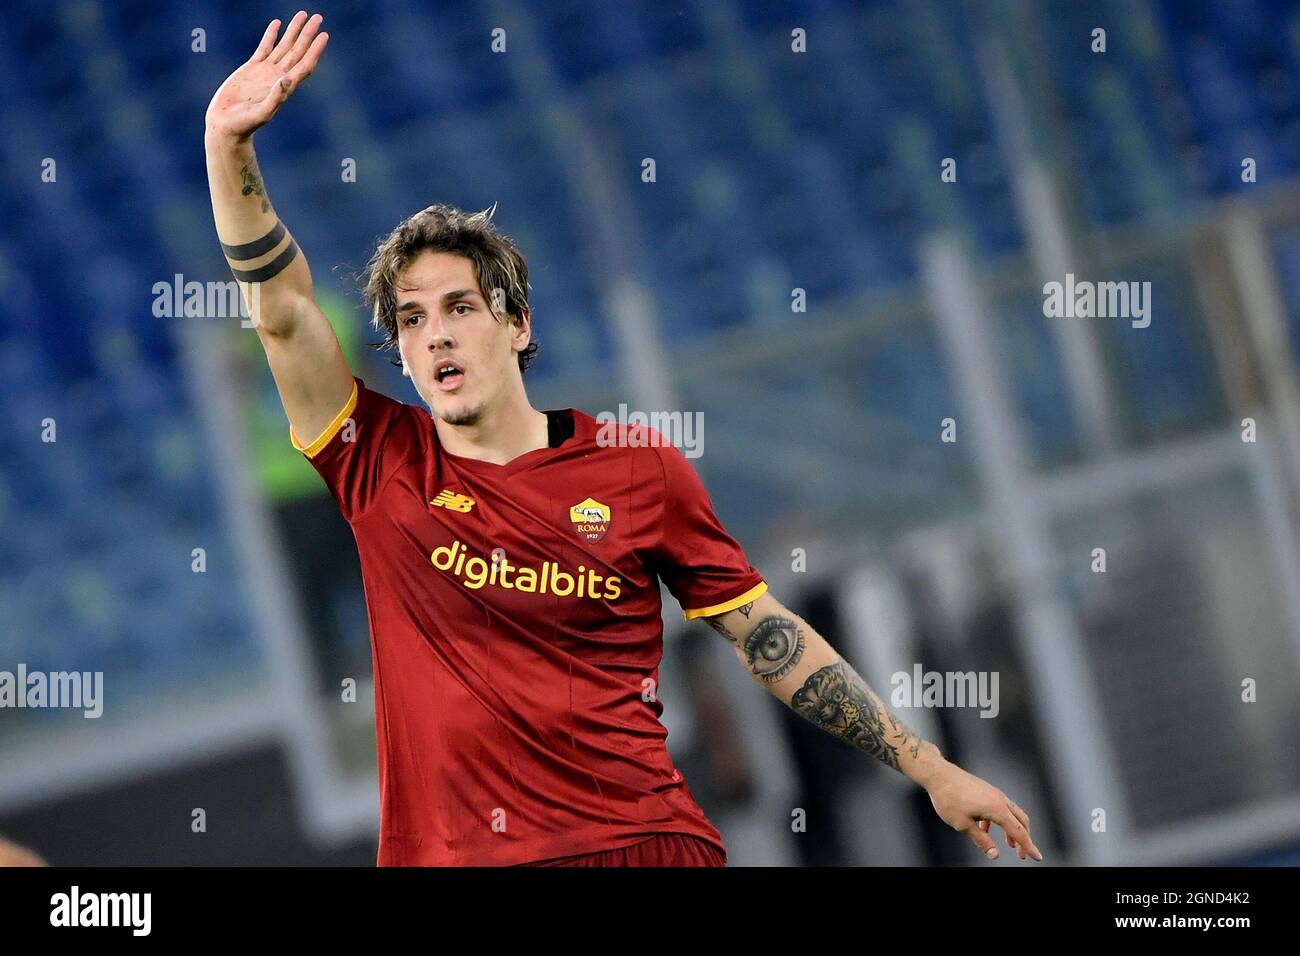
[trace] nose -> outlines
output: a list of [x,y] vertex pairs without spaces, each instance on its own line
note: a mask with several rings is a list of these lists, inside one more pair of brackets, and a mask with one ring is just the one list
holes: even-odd
[[454,343],[452,337],[442,329],[433,329],[429,337],[428,346],[429,351],[434,352],[452,348]]

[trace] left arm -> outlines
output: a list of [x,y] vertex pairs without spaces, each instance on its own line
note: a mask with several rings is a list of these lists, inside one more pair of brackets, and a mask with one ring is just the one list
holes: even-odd
[[949,825],[968,836],[993,860],[999,854],[987,828],[993,822],[1005,829],[1008,847],[1039,860],[1043,858],[1029,837],[1029,817],[1001,791],[945,759],[937,747],[893,715],[855,670],[809,625],[766,592],[750,604],[704,620],[731,644],[743,666],[757,683],[811,723],[904,774],[927,790],[937,813]]

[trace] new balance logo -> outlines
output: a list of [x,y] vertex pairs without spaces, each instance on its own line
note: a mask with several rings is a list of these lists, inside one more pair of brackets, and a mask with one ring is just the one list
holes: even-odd
[[442,490],[429,505],[436,507],[442,507],[455,512],[468,513],[473,507],[476,502],[473,498],[446,490]]

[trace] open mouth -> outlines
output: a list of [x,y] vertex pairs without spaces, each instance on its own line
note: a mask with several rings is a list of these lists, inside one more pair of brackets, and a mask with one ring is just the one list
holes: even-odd
[[441,361],[435,368],[434,377],[439,389],[445,392],[456,391],[464,381],[464,371],[455,363],[448,361]]

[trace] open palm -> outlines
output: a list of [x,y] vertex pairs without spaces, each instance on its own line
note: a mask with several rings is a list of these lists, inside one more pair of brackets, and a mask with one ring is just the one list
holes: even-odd
[[310,17],[300,10],[292,19],[278,43],[276,39],[281,23],[277,18],[269,24],[258,47],[250,59],[233,72],[216,92],[208,108],[206,120],[208,129],[220,135],[245,139],[271,119],[291,94],[314,70],[328,41],[328,33],[318,33],[323,19],[319,13]]

